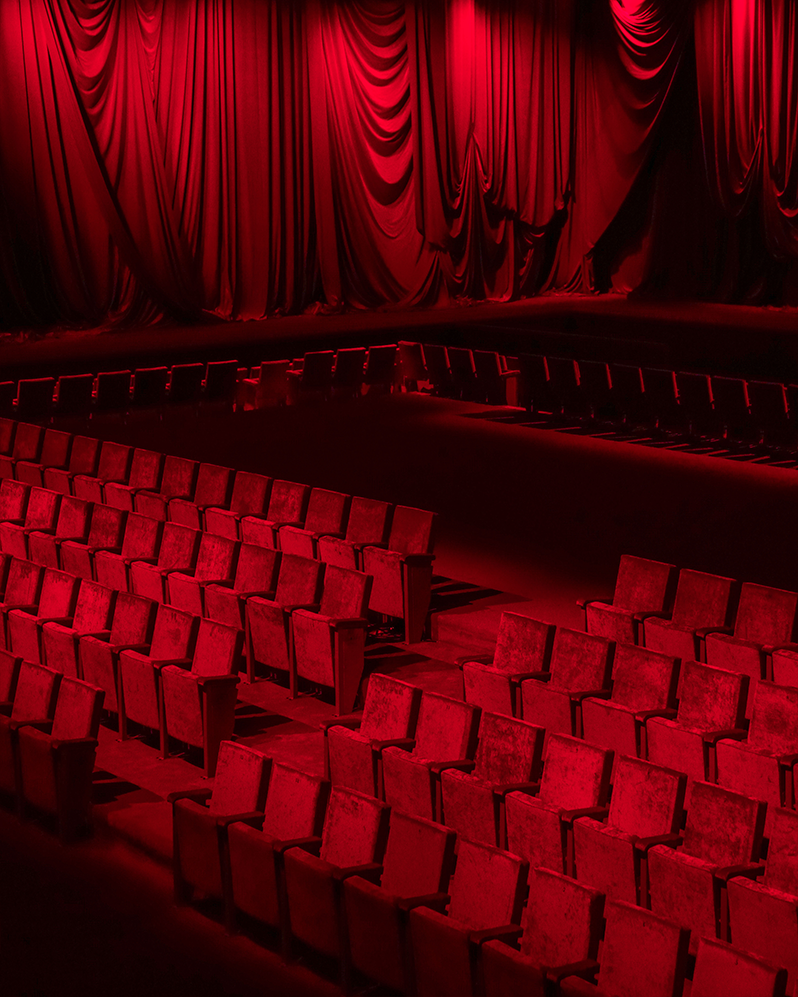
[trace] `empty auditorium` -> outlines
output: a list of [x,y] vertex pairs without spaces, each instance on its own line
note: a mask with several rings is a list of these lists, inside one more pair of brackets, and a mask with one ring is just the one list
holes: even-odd
[[798,997],[798,5],[795,0],[0,0],[0,997]]

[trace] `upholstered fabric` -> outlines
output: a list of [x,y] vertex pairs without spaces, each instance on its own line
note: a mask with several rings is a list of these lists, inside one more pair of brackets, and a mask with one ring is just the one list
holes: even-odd
[[4,522],[0,524],[0,547],[5,553],[24,558],[28,556],[27,534],[35,530],[50,532],[54,530],[62,497],[59,493],[43,488],[35,487],[30,490],[25,516],[24,525]]
[[76,474],[73,479],[73,492],[75,496],[84,500],[100,503],[104,502],[103,485],[110,481],[127,482],[129,473],[132,455],[132,449],[128,446],[106,441],[102,443],[96,475]]
[[0,484],[0,521],[5,522],[12,520],[24,521],[27,506],[31,491],[31,486],[7,477]]
[[160,519],[165,519],[169,499],[177,497],[191,498],[193,494],[198,466],[196,461],[167,454],[165,460],[158,492],[141,490],[135,495],[134,504],[136,512]]
[[268,787],[271,759],[263,753],[245,745],[226,741],[221,744],[212,794],[208,807],[211,814],[225,815],[257,811],[263,811]]
[[105,709],[118,713],[117,682],[119,648],[128,645],[145,644],[149,642],[155,615],[155,604],[150,600],[130,595],[121,592],[116,599],[111,630],[108,641],[88,634],[79,639],[79,652],[81,675],[84,679],[102,688],[105,693]]
[[403,554],[418,554],[431,553],[433,546],[433,530],[435,518],[435,514],[424,510],[398,505],[394,511],[388,543],[389,549]]
[[237,561],[235,578],[232,587],[211,584],[204,588],[204,614],[209,618],[228,625],[243,627],[245,622],[246,597],[256,594],[264,596],[274,591],[276,587],[280,558],[280,554],[275,550],[247,544],[241,544]]
[[79,474],[89,476],[94,476],[96,470],[100,447],[100,441],[93,437],[76,436],[73,438],[67,471],[61,468],[43,467],[42,474],[42,484],[46,487],[60,492],[67,495],[71,493],[72,478]]
[[160,521],[130,512],[127,518],[121,553],[115,554],[99,550],[94,559],[94,568],[97,581],[115,590],[128,590],[128,564],[137,560],[157,557],[160,545],[163,525]]
[[45,569],[38,602],[38,609],[32,612],[16,609],[12,609],[8,614],[6,622],[7,630],[7,644],[13,651],[29,661],[41,661],[40,626],[41,620],[71,617],[77,596],[79,581],[76,577],[53,569]]
[[317,554],[320,560],[327,564],[332,564],[355,571],[359,567],[358,549],[353,543],[345,539],[333,537],[320,537],[317,544]]
[[127,483],[115,482],[106,482],[103,487],[104,501],[110,506],[130,512],[134,511],[134,497],[137,491],[142,490],[157,491],[160,483],[163,461],[163,454],[155,451],[138,448],[133,453],[130,471]]
[[62,568],[82,578],[91,579],[93,575],[93,559],[96,552],[102,549],[121,549],[126,523],[127,512],[104,505],[95,505],[92,512],[89,533],[85,544],[75,541],[65,541],[60,547],[60,563]]
[[780,960],[772,964],[728,944],[704,936],[698,941],[695,967],[692,978],[691,997],[712,997],[720,992],[726,997],[783,997],[787,983],[787,973]]
[[261,515],[267,507],[272,480],[266,476],[244,471],[237,471],[228,510],[214,507],[206,509],[204,517],[206,531],[230,537],[234,539],[239,537],[239,520],[246,515]]
[[232,578],[235,568],[235,563],[238,552],[238,542],[227,538],[211,534],[201,533],[198,552],[193,572],[189,573],[178,571],[169,573],[167,581],[168,599],[171,604],[197,615],[203,615],[204,603],[201,582],[216,581]]
[[698,654],[694,634],[696,629],[714,626],[725,626],[728,622],[736,582],[732,579],[689,569],[681,569],[671,619],[650,618],[644,621],[645,644],[652,649],[687,659],[696,658]]
[[134,561],[130,566],[130,587],[134,593],[162,602],[166,597],[166,573],[173,571],[191,572],[196,561],[201,533],[173,522],[164,525],[156,566],[142,561]]
[[268,668],[286,671],[290,668],[289,642],[289,629],[290,617],[277,602],[257,597],[247,599],[246,612],[247,652],[250,668],[256,663],[265,664]]
[[77,677],[79,669],[78,648],[78,641],[81,634],[100,632],[108,628],[115,596],[114,591],[90,581],[83,580],[78,594],[71,626],[55,622],[45,622],[42,627],[41,637],[43,658],[47,666],[69,676]]
[[92,507],[91,501],[64,495],[61,501],[54,535],[38,531],[31,532],[28,537],[29,558],[36,563],[49,567],[58,568],[60,564],[58,553],[59,541],[69,539],[83,541],[87,538]]
[[17,479],[35,486],[43,486],[43,470],[47,467],[65,469],[68,465],[72,441],[72,437],[70,433],[48,428],[45,432],[39,457],[36,461],[21,460],[17,461],[15,471]]

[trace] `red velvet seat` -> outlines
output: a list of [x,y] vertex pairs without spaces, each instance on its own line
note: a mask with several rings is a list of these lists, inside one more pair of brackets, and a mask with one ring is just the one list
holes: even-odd
[[573,872],[572,825],[577,816],[605,817],[613,758],[613,753],[572,737],[558,734],[550,734],[546,742],[542,776],[535,796],[532,791],[508,793],[505,798],[506,842],[509,850],[527,859],[531,866],[541,866],[568,874]]
[[317,837],[322,829],[329,790],[329,785],[325,780],[274,760],[272,765],[262,823],[254,821],[230,824],[228,834],[232,890],[227,904],[227,921],[233,924],[236,908],[272,927],[280,927],[286,916],[282,858],[285,850]]
[[357,696],[364,667],[364,653],[368,622],[366,616],[372,580],[368,575],[327,564],[324,574],[324,585],[318,610],[298,608],[291,613],[291,685],[293,697],[297,694],[299,680],[334,690],[336,715],[352,711]]
[[95,391],[95,412],[112,412],[127,413],[130,405],[131,379],[131,371],[126,370],[118,371],[102,371],[98,373]]
[[672,711],[675,706],[679,667],[679,659],[633,645],[621,644],[616,647],[612,675],[612,692],[609,699],[588,697],[581,701],[582,736],[587,740],[619,753],[642,757],[646,756],[645,732],[647,719],[661,711]]
[[343,348],[336,351],[332,385],[332,398],[356,398],[361,395],[363,382],[366,357],[366,347],[354,347],[352,348]]
[[[480,963],[486,997],[516,997],[521,994],[531,997],[544,997],[548,993],[545,983],[546,968],[576,964],[596,959],[603,922],[604,896],[598,891],[550,869],[532,868],[529,877],[529,898],[521,919],[520,928],[494,932],[483,943],[480,950]],[[518,949],[509,943],[521,935]]]
[[90,634],[101,637],[108,635],[116,595],[114,591],[91,581],[82,580],[71,621],[45,621],[41,628],[41,641],[43,662],[50,668],[72,677],[78,677],[80,673],[79,642],[81,637]]
[[62,569],[85,579],[92,579],[94,575],[94,559],[99,551],[121,552],[127,517],[127,512],[104,505],[97,504],[93,506],[88,536],[85,542],[66,540],[60,545],[60,564]]
[[733,579],[688,569],[681,569],[671,616],[646,613],[643,622],[643,643],[650,649],[675,656],[684,660],[703,660],[703,628],[726,627],[731,622],[737,585]]
[[268,508],[264,516],[248,515],[241,517],[240,524],[241,539],[246,542],[274,548],[278,546],[278,532],[281,527],[287,525],[301,526],[304,520],[310,489],[308,485],[282,480],[273,480],[271,489]]
[[201,533],[196,561],[192,572],[177,571],[169,572],[166,578],[168,594],[168,602],[176,607],[199,616],[204,615],[204,594],[206,586],[212,584],[222,585],[233,579],[240,542],[228,538],[206,533]]
[[8,794],[16,794],[19,781],[18,731],[23,724],[44,723],[52,719],[61,675],[38,664],[23,661],[20,665],[13,704],[4,704],[0,716],[0,790]]
[[172,806],[173,846],[172,858],[175,898],[178,903],[188,900],[193,890],[217,898],[228,897],[230,892],[227,829],[231,823],[255,818],[262,820],[272,760],[260,752],[244,745],[225,740],[219,747],[218,761],[213,788],[170,793],[169,800]]
[[245,627],[246,599],[255,595],[270,599],[274,594],[277,582],[281,555],[278,551],[250,544],[240,544],[233,580],[219,583],[208,583],[203,586],[204,604],[204,616],[229,626]]
[[157,606],[150,600],[120,592],[116,598],[111,628],[108,634],[88,634],[79,637],[79,661],[81,678],[103,689],[105,693],[104,707],[107,712],[119,713],[118,692],[119,688],[118,667],[119,654],[124,650],[133,648],[142,649],[148,647],[152,638]]
[[167,577],[172,572],[190,573],[195,567],[201,535],[199,531],[173,523],[165,523],[158,552],[157,560],[154,564],[151,559],[142,559],[131,562],[129,569],[129,585],[132,592],[160,602],[167,601]]
[[204,513],[209,508],[226,508],[231,498],[235,472],[231,468],[205,463],[201,463],[198,470],[195,489],[192,498],[176,497],[170,499],[168,507],[168,519],[196,529],[202,529],[204,521]]
[[341,906],[342,882],[350,875],[375,875],[383,858],[387,841],[389,808],[375,799],[345,789],[332,787],[320,839],[307,840],[283,853],[287,910],[287,916],[282,924],[284,951],[290,952],[293,940],[298,940],[331,957],[341,957],[341,926],[343,920]]
[[189,499],[193,497],[199,464],[195,461],[171,455],[166,455],[164,462],[159,491],[139,490],[134,497],[134,509],[138,513],[162,520],[167,520],[170,501],[176,498]]
[[288,390],[288,372],[292,362],[286,360],[265,361],[252,370],[253,375],[257,372],[257,376],[245,378],[239,382],[236,406],[237,410],[247,410],[258,409],[276,405],[286,405]]
[[754,867],[760,859],[766,804],[708,783],[695,782],[690,795],[683,843],[675,849],[662,844],[653,846],[648,853],[648,877],[650,909],[691,929],[690,951],[695,952],[700,937],[725,937],[726,881],[730,876]]
[[312,558],[317,557],[317,542],[322,535],[336,537],[343,537],[351,499],[349,495],[320,488],[313,488],[310,493],[306,515],[302,526],[285,525],[278,529],[278,545],[282,551]]
[[49,468],[63,470],[68,467],[72,442],[72,434],[49,428],[45,432],[38,460],[18,460],[15,467],[15,477],[19,480],[34,486],[43,487],[45,469]]
[[19,482],[11,478],[4,478],[0,484],[0,526],[7,523],[12,523],[24,526],[27,507],[32,488],[23,482]]
[[329,399],[332,386],[332,371],[335,355],[334,351],[313,351],[306,352],[299,366],[295,366],[288,371],[288,404],[295,404],[308,398],[319,398],[325,401]]
[[101,711],[104,695],[103,691],[76,679],[65,677],[58,686],[58,694],[51,724],[21,727],[18,733],[18,746],[20,781],[18,789],[22,804],[56,817],[60,836],[68,840],[88,826],[90,820],[92,781]]
[[507,792],[520,789],[522,785],[531,786],[540,774],[544,732],[541,728],[505,716],[483,712],[480,719],[479,740],[474,761],[443,770],[440,775],[442,810],[439,814],[441,820],[461,837],[505,848],[504,802]]
[[72,443],[68,465],[66,469],[50,467],[43,467],[42,471],[43,485],[52,490],[58,491],[66,495],[72,494],[72,486],[74,477],[78,475],[93,477],[96,473],[100,450],[100,441],[96,438],[84,436],[74,436]]
[[787,972],[779,962],[769,963],[735,947],[709,938],[703,938],[699,940],[689,997],[716,997],[721,994],[725,997],[785,997],[787,983]]
[[554,732],[581,735],[581,704],[583,699],[608,691],[614,648],[612,641],[602,637],[560,627],[556,631],[548,670],[522,680],[519,692],[523,719]]
[[[527,863],[516,855],[482,844],[460,840],[457,862],[447,893],[437,902],[431,898],[429,905],[415,907],[409,914],[410,936],[417,994],[445,997],[463,997],[481,992],[476,967],[479,946],[487,931],[519,924],[529,868]],[[441,908],[448,901],[446,913]]]
[[513,716],[521,716],[521,705],[517,698],[520,681],[532,674],[548,671],[556,628],[552,625],[513,613],[503,612],[501,618],[494,655],[464,657],[458,662],[462,668],[466,701],[492,712]]
[[29,494],[23,523],[5,521],[0,523],[0,548],[4,553],[22,558],[28,558],[28,536],[35,531],[54,533],[60,506],[62,494],[38,487],[32,487]]
[[414,737],[400,746],[396,744],[382,750],[382,767],[384,798],[390,805],[432,820],[439,819],[439,780],[442,769],[473,759],[477,743],[477,732],[481,710],[458,700],[425,691],[422,695]]
[[132,455],[132,448],[126,445],[118,444],[110,441],[106,441],[102,443],[96,475],[75,474],[72,482],[73,492],[76,497],[89,501],[100,503],[104,502],[103,488],[106,483],[111,482],[127,483],[130,471]]
[[46,567],[58,568],[60,564],[60,545],[67,540],[83,542],[87,539],[92,508],[92,503],[80,498],[64,495],[62,496],[54,531],[33,530],[28,536],[28,548],[30,560]]
[[7,618],[10,611],[19,608],[30,608],[38,605],[44,572],[42,567],[24,559],[13,558],[9,565],[5,588],[0,606],[0,635],[3,647],[8,647],[7,636]]
[[383,743],[413,737],[416,725],[422,689],[384,675],[376,673],[369,676],[362,716],[356,718],[338,718],[324,725],[325,742],[325,772],[333,784],[356,790],[367,795],[382,796],[381,753]]
[[13,438],[13,445],[9,455],[0,454],[0,478],[16,478],[16,466],[19,461],[38,462],[43,440],[44,431],[42,426],[21,422],[17,426],[16,432]]
[[68,573],[53,569],[45,569],[38,598],[28,606],[4,609],[6,632],[6,647],[28,661],[42,662],[41,629],[47,621],[71,622],[79,586],[79,579]]
[[404,643],[416,643],[422,639],[430,604],[434,537],[435,513],[398,505],[394,511],[387,548],[368,545],[362,548],[362,570],[374,577],[370,605],[371,610],[388,616],[402,619],[404,624]]
[[243,518],[249,516],[262,516],[267,511],[272,482],[267,476],[244,471],[237,471],[228,508],[209,507],[204,512],[204,527],[206,531],[236,539],[240,537],[240,523]]
[[160,486],[164,457],[161,453],[136,447],[133,453],[129,475],[126,482],[109,481],[103,485],[104,500],[107,505],[130,512],[134,510],[135,495],[142,490],[157,491]]
[[738,729],[743,725],[748,676],[690,661],[683,663],[681,697],[676,718],[656,716],[646,720],[647,759],[654,763],[686,772],[690,784],[694,780],[702,781],[708,779],[710,750],[715,741],[731,729]]
[[246,605],[246,645],[248,681],[253,682],[257,676],[258,666],[264,666],[270,672],[284,672],[287,678],[292,664],[290,621],[291,613],[298,608],[317,608],[324,566],[319,562],[285,553],[281,559],[278,581],[273,600],[254,595],[248,599]]
[[707,664],[739,672],[749,677],[748,696],[745,714],[749,717],[755,689],[759,681],[768,677],[768,659],[774,647],[788,644],[795,637],[798,620],[798,593],[745,582],[741,589],[733,633],[710,632],[705,635],[705,652]]
[[606,823],[586,816],[573,821],[574,858],[576,878],[599,889],[607,896],[634,904],[646,905],[645,863],[648,849],[668,835],[676,842],[683,815],[686,780],[684,774],[656,766],[633,757],[622,755],[615,758],[612,793]]
[[160,548],[163,526],[163,522],[133,513],[129,513],[126,520],[125,531],[120,553],[104,550],[98,550],[94,558],[94,572],[97,581],[110,588],[121,591],[130,591],[130,567],[135,562],[156,562]]
[[391,393],[396,385],[397,344],[384,344],[369,347],[364,375],[364,383],[368,394],[375,392],[384,393]]
[[352,499],[344,537],[330,536],[319,536],[316,546],[316,555],[324,562],[355,570],[361,568],[361,553],[364,546],[371,545],[382,546],[387,539],[392,507],[390,503],[356,496]]
[[638,643],[638,627],[636,613],[664,612],[670,609],[676,582],[677,568],[673,565],[630,555],[621,555],[614,593],[611,600],[580,600],[578,604],[585,610],[585,628],[588,632],[620,642]]

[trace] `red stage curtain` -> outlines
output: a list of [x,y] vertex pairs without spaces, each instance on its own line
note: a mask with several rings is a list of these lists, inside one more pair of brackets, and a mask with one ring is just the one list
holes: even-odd
[[[9,324],[117,324],[170,318],[252,318],[309,308],[378,307],[488,298],[504,300],[541,291],[654,286],[665,255],[657,236],[671,204],[707,197],[707,178],[719,213],[708,245],[722,246],[716,232],[739,216],[762,230],[760,270],[773,258],[798,259],[796,16],[793,0],[213,0],[2,0],[0,21],[0,321]],[[679,78],[682,95],[692,34],[706,172],[693,174],[689,198],[674,188],[664,146],[675,134],[662,126]],[[713,266],[690,289],[714,294]],[[603,278],[593,275],[599,249]]]

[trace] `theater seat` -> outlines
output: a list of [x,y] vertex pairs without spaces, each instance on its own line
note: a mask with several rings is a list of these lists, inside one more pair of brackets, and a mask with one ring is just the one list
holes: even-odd
[[93,507],[90,501],[70,496],[64,495],[61,500],[54,531],[34,530],[28,534],[28,548],[30,560],[43,566],[54,568],[60,568],[60,547],[62,543],[69,540],[85,542],[88,535],[91,512]]
[[96,475],[100,449],[100,441],[93,437],[81,436],[74,436],[72,443],[67,469],[48,467],[42,467],[42,482],[43,486],[66,495],[72,494],[72,484],[75,476],[80,475],[91,477]]
[[708,938],[700,938],[689,997],[762,997],[785,997],[788,973],[779,962],[772,964],[730,945]]
[[339,717],[324,724],[325,746],[325,774],[335,785],[359,791],[367,795],[382,796],[381,761],[382,746],[394,740],[412,738],[415,730],[422,690],[409,684],[378,673],[369,676],[362,716],[350,718]]
[[522,711],[518,693],[521,681],[532,674],[548,672],[556,626],[513,613],[502,612],[494,655],[481,657],[469,656],[459,660],[463,673],[465,700],[491,712],[520,717]]
[[169,503],[175,498],[188,499],[193,498],[198,469],[196,461],[167,454],[164,461],[163,471],[158,491],[141,490],[136,493],[134,500],[134,508],[137,513],[165,521],[168,517]]
[[112,590],[91,581],[83,580],[80,585],[72,621],[45,621],[41,628],[42,659],[48,667],[69,676],[77,678],[80,674],[79,657],[79,642],[81,637],[91,634],[100,637],[108,636],[110,623],[116,595]]
[[382,767],[384,798],[390,805],[432,820],[439,819],[439,780],[442,769],[472,760],[476,747],[480,709],[457,700],[426,691],[422,695],[414,737],[403,744],[384,747],[382,754]]
[[586,816],[573,821],[573,834],[575,873],[578,879],[595,887],[607,896],[642,906],[646,904],[647,890],[645,875],[647,850],[654,845],[667,839],[676,844],[683,814],[686,780],[684,774],[648,763],[636,758],[622,755],[615,758],[611,800],[606,823]]
[[157,492],[161,481],[164,458],[162,453],[137,447],[133,453],[129,475],[126,482],[109,481],[103,485],[103,496],[106,504],[115,508],[130,512],[134,511],[135,496],[142,490]]
[[25,483],[19,482],[11,478],[4,478],[0,484],[0,528],[6,524],[12,524],[24,525],[27,507],[32,488]]
[[102,690],[74,678],[64,677],[59,684],[52,724],[30,725],[18,729],[18,745],[21,801],[39,811],[56,817],[60,837],[67,841],[90,824],[92,777],[98,743],[97,739],[104,694]]
[[236,539],[240,538],[240,523],[243,517],[264,515],[267,508],[272,482],[270,477],[240,470],[236,473],[229,508],[209,507],[204,512],[204,528],[207,532],[214,533]]
[[7,522],[0,522],[0,548],[4,553],[26,559],[29,555],[28,537],[34,532],[54,534],[62,497],[60,493],[37,487],[32,487],[29,494],[23,523]]
[[126,483],[129,477],[132,454],[132,448],[126,445],[119,444],[109,441],[102,442],[96,475],[75,474],[72,481],[73,494],[78,498],[88,501],[100,503],[104,502],[103,487],[108,482],[119,482]]
[[8,648],[7,616],[13,609],[24,608],[30,611],[38,606],[44,571],[41,567],[25,559],[12,558],[8,568],[8,573],[0,607],[0,639],[4,648]]
[[409,912],[410,936],[417,994],[463,997],[481,992],[476,970],[478,948],[487,931],[519,924],[529,868],[527,863],[516,855],[482,844],[461,840],[459,844],[457,862],[447,895],[442,893],[437,901],[431,898],[428,906],[417,906]]
[[19,782],[18,730],[23,724],[46,723],[52,719],[59,685],[62,675],[38,664],[23,661],[20,665],[13,704],[5,704],[0,714],[0,791],[16,795]]
[[620,642],[638,643],[638,625],[635,614],[668,611],[670,607],[676,582],[677,568],[673,565],[630,555],[621,555],[614,593],[611,600],[579,600],[578,604],[585,612],[585,631]]
[[473,762],[463,763],[458,767],[447,768],[440,773],[441,808],[437,808],[440,819],[461,837],[499,847],[505,847],[504,805],[507,792],[530,786],[539,777],[544,735],[543,729],[505,716],[483,712],[480,721],[478,745]]
[[34,486],[45,487],[44,478],[45,469],[49,468],[63,470],[68,467],[72,442],[72,434],[49,428],[45,432],[38,460],[17,460],[15,467],[15,477],[19,480]]
[[201,532],[197,558],[192,572],[177,571],[170,572],[166,575],[168,602],[176,607],[199,616],[204,615],[204,592],[207,585],[214,584],[222,585],[232,579],[235,569],[235,564],[238,553],[239,542],[227,538]]
[[273,597],[277,583],[281,554],[275,550],[250,544],[241,544],[239,549],[234,580],[217,583],[208,583],[203,586],[205,616],[226,625],[244,628],[246,601],[250,596]]
[[89,531],[86,543],[67,539],[60,546],[60,564],[63,570],[85,579],[92,579],[94,575],[94,558],[100,550],[121,553],[127,517],[127,512],[104,505],[95,505],[92,511]]
[[282,551],[310,558],[316,557],[318,540],[322,536],[343,537],[351,499],[349,495],[320,488],[313,488],[310,493],[305,519],[302,527],[287,525],[278,528],[278,545]]
[[540,866],[573,875],[572,823],[580,816],[605,817],[613,758],[613,753],[570,736],[549,734],[546,743],[542,776],[535,795],[533,790],[525,792],[516,791],[508,793],[505,798],[506,842],[508,849],[528,860],[531,866]]
[[242,541],[274,548],[278,548],[278,532],[281,527],[287,525],[302,526],[310,490],[309,486],[300,483],[281,480],[273,480],[271,488],[268,508],[264,516],[249,514],[240,518],[240,533]]
[[687,660],[703,660],[703,641],[706,629],[727,626],[732,618],[737,584],[733,579],[688,569],[681,569],[673,607],[672,615],[651,613],[643,615],[643,642],[647,648]]
[[170,498],[168,506],[168,517],[170,521],[177,522],[195,529],[202,529],[206,508],[226,508],[231,498],[234,476],[234,471],[230,468],[201,462],[197,473],[196,484],[192,498],[180,497]]
[[45,569],[38,598],[31,605],[4,608],[6,635],[6,647],[28,661],[41,662],[41,627],[48,621],[71,622],[78,593],[79,579],[67,573],[53,569]]
[[117,553],[105,550],[98,550],[94,558],[94,572],[97,581],[110,588],[120,591],[130,591],[130,566],[136,562],[147,562],[156,563],[161,543],[162,532],[164,524],[160,521],[130,512],[127,517],[121,551]]
[[699,937],[724,937],[726,932],[726,882],[730,876],[755,868],[760,859],[766,804],[705,782],[696,782],[690,795],[683,841],[676,849],[660,844],[650,848],[648,856],[649,907],[656,913],[675,920],[691,930],[690,951],[695,953]]
[[129,569],[130,590],[135,594],[144,596],[158,602],[165,602],[168,596],[167,579],[171,572],[189,573],[193,571],[196,561],[201,535],[199,531],[173,523],[165,523],[156,561],[141,559],[131,563]]
[[326,563],[356,570],[361,568],[361,553],[364,546],[371,545],[381,546],[386,540],[388,532],[392,507],[390,503],[355,496],[351,502],[345,536],[320,536],[317,541],[316,549],[318,558]]
[[41,426],[20,421],[17,426],[10,453],[0,455],[0,478],[16,478],[15,468],[19,461],[38,462],[42,444],[44,431]]

